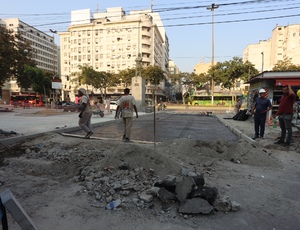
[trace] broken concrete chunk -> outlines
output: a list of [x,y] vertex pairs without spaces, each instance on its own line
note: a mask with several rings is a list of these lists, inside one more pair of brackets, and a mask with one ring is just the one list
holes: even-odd
[[164,188],[160,188],[158,192],[158,196],[161,200],[162,202],[167,203],[175,203],[173,202],[177,200],[177,199],[174,193],[169,192],[168,190]]
[[139,200],[140,198],[141,200],[147,202],[145,203],[149,203],[153,201],[153,196],[148,194],[144,192],[145,193],[141,193],[139,196]]
[[192,177],[184,177],[181,181],[176,184],[176,196],[179,201],[185,201],[185,199],[187,199],[190,194],[195,186],[195,185],[194,181]]
[[187,200],[183,205],[180,206],[179,211],[180,213],[189,214],[211,214],[214,209],[214,207],[210,205],[207,201],[201,198],[195,198]]
[[225,212],[229,212],[230,211],[232,207],[232,203],[230,198],[229,196],[226,196],[222,197],[216,197],[218,198],[214,201],[213,206],[214,206],[216,210]]
[[231,204],[231,211],[238,211],[240,208],[240,204],[234,201],[232,201]]
[[205,183],[204,176],[202,175],[196,175],[198,176],[194,176],[192,177],[194,181],[196,186],[199,187],[203,187]]
[[217,197],[218,193],[218,192],[217,188],[204,186],[202,187],[198,187],[198,188],[193,190],[191,194],[191,197],[198,197],[202,198],[206,200],[212,205]]
[[166,189],[170,192],[174,193],[175,192],[176,184],[176,177],[174,176],[168,176],[162,180],[159,181],[154,184],[154,186],[158,187],[162,187]]

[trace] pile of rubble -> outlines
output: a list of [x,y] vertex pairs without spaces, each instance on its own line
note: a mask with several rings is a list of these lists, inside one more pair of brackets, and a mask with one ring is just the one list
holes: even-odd
[[98,167],[87,166],[74,178],[74,182],[82,183],[83,189],[76,195],[88,194],[94,198],[93,205],[97,207],[105,207],[109,209],[129,209],[135,206],[139,208],[148,209],[154,209],[155,205],[159,212],[167,212],[176,209],[181,215],[194,214],[211,214],[217,211],[221,211],[226,212],[239,210],[240,205],[232,200],[227,196],[221,197],[218,193],[218,188],[205,186],[205,181],[203,175],[198,175],[185,168],[181,172],[180,176],[169,175],[162,179],[156,176],[153,169],[135,168],[131,168],[129,164],[123,162],[116,168],[112,166],[107,167],[100,171]]
[[2,139],[16,136],[17,135],[19,134],[14,131],[7,131],[0,129],[0,139]]

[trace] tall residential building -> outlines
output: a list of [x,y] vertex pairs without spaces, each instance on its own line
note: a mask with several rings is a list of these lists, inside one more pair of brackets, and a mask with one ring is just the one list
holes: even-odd
[[243,60],[252,62],[257,70],[262,71],[272,70],[278,61],[284,60],[286,58],[291,58],[292,63],[296,65],[300,65],[300,24],[293,24],[295,25],[280,26],[276,25],[272,32],[272,37],[267,40],[261,41],[257,44],[251,44],[247,46],[244,50],[243,55]]
[[[159,16],[157,13],[153,13],[149,10],[143,11],[131,11],[127,16],[122,7],[108,8],[106,12],[97,12],[92,15],[89,9],[74,11],[71,12],[71,24],[66,32],[59,33],[60,37],[61,57],[61,71],[63,90],[63,99],[75,100],[77,83],[71,80],[75,78],[70,73],[78,72],[78,65],[87,65],[91,66],[97,71],[102,71],[116,73],[125,69],[135,67],[137,58],[139,53],[142,55],[142,66],[156,65],[161,67],[164,71],[168,72],[169,46],[168,39]],[[122,87],[110,88],[106,91],[109,94],[123,93],[123,88]],[[89,88],[96,94],[100,94],[99,90]]]
[[174,61],[170,59],[169,62],[169,74],[179,74],[180,72],[179,68],[178,67]]
[[[17,18],[13,18],[9,19],[1,19],[1,26],[3,26],[7,29],[13,31],[14,34],[19,33],[25,40],[30,42],[33,54],[33,59],[36,61],[37,67],[46,71],[51,72],[58,73],[58,48],[54,41],[53,37],[25,23]],[[3,100],[9,100],[9,95],[15,95],[23,92],[17,84],[16,81],[12,75],[12,78],[7,82],[5,84],[2,88]]]

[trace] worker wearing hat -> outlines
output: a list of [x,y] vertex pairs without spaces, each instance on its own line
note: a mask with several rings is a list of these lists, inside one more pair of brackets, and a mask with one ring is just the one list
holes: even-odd
[[90,138],[90,137],[93,133],[91,129],[91,123],[92,111],[90,107],[89,97],[88,96],[85,89],[83,88],[79,88],[78,90],[78,94],[80,98],[81,96],[80,104],[82,105],[82,109],[79,115],[79,126],[87,133],[85,137],[86,138]]
[[254,113],[255,135],[253,138],[254,140],[258,138],[263,138],[264,136],[265,126],[267,114],[268,111],[272,109],[272,106],[270,101],[267,97],[266,99],[266,92],[263,88],[259,90],[259,97],[257,97],[254,104],[252,108],[252,113]]

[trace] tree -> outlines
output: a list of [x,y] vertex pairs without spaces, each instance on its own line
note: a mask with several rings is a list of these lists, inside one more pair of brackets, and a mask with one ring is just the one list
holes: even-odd
[[191,73],[187,72],[183,72],[182,74],[181,72],[181,76],[182,94],[183,104],[186,104],[190,98],[190,97],[194,92],[194,80],[196,76],[197,75],[193,72]]
[[136,69],[134,68],[130,68],[123,70],[119,71],[118,76],[119,78],[125,85],[127,88],[132,82],[132,78],[135,77]]
[[0,79],[0,87],[8,80],[12,77],[16,78],[18,85],[23,88],[28,88],[28,79],[24,79],[23,73],[24,71],[25,65],[31,66],[35,66],[35,62],[32,57],[32,52],[31,47],[29,41],[25,41],[20,34],[13,34],[13,32],[8,30],[3,27],[0,27],[0,74],[1,72]]
[[32,87],[32,90],[40,94],[47,95],[49,95],[50,91],[52,87],[51,83],[51,79],[50,76],[47,76],[47,73],[39,68],[26,65],[25,64],[23,74],[24,78],[28,79],[28,84],[31,89]]
[[292,63],[292,60],[293,59],[285,57],[287,58],[284,58],[284,60],[281,60],[277,62],[275,66],[274,66],[272,70],[275,71],[299,71],[300,69],[300,65],[296,65]]
[[85,84],[87,87],[87,92],[88,90],[88,85],[92,85],[91,84],[93,80],[96,76],[96,72],[93,68],[92,66],[84,65],[79,65],[78,67],[79,71],[78,72],[74,72],[69,75],[74,76],[76,77],[71,80],[71,81],[77,83],[77,84],[74,90],[77,90],[81,84]]
[[156,86],[160,84],[160,82],[164,81],[166,79],[165,76],[165,72],[158,66],[148,66],[142,71],[142,75],[145,79],[146,83],[150,83],[152,85]]
[[15,62],[14,55],[15,51],[14,46],[14,37],[11,32],[0,26],[0,74],[0,86],[4,85],[4,84],[13,74],[13,67]]
[[74,88],[77,89],[81,84],[85,84],[87,88],[87,92],[88,90],[88,86],[92,86],[92,88],[99,89],[102,95],[104,94],[106,97],[106,88],[115,86],[120,83],[120,80],[118,79],[118,75],[102,71],[101,72],[97,71],[94,70],[93,67],[87,65],[81,66],[83,65],[79,65],[78,67],[80,71],[72,73],[71,72],[71,76],[76,76],[76,78],[72,79],[72,82],[76,82],[77,84],[78,85]]
[[215,83],[221,85],[221,86],[230,90],[235,86],[237,80],[241,79],[246,81],[248,80],[253,76],[257,75],[258,71],[255,69],[253,64],[247,61],[248,62],[243,63],[242,58],[236,57],[235,56],[232,60],[223,62],[219,62],[208,70],[210,77],[214,79]]
[[170,74],[168,77],[169,80],[170,78],[170,83],[173,85],[180,84],[181,80],[181,74]]

